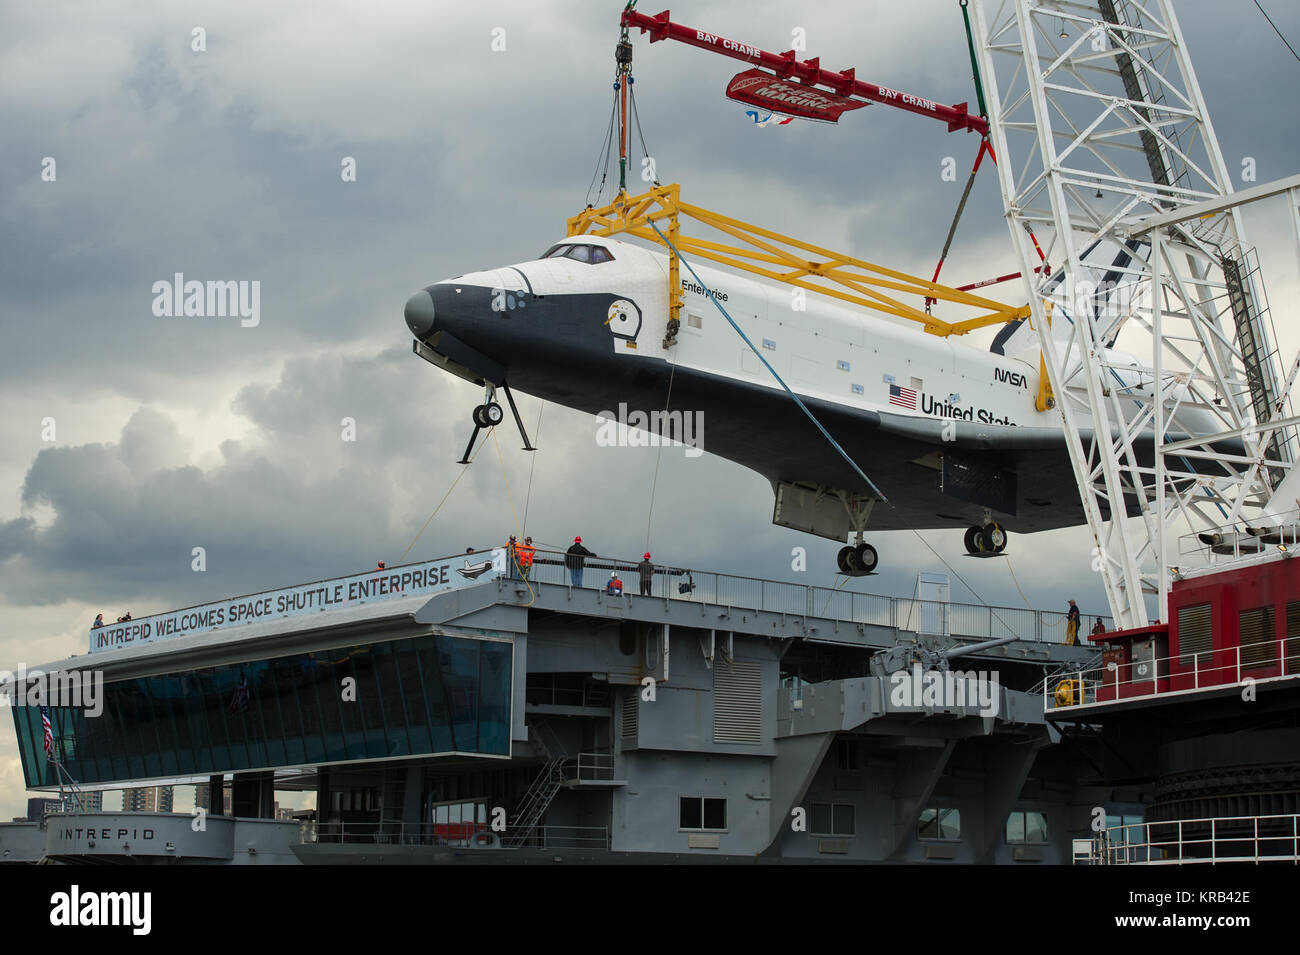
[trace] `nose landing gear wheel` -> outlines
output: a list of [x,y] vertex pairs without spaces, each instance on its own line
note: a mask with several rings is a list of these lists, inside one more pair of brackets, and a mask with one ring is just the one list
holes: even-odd
[[500,425],[504,418],[504,411],[500,404],[492,402],[483,406],[483,415],[487,425],[492,426]]
[[474,424],[481,428],[489,426],[486,417],[484,405],[479,405],[474,408],[472,412],[472,419]]
[[966,530],[964,538],[964,545],[968,554],[976,554],[980,552],[980,544],[979,540],[983,530],[978,526],[971,526]]
[[850,576],[854,572],[851,563],[853,556],[854,549],[851,545],[841,548],[837,555],[837,565],[840,572]]

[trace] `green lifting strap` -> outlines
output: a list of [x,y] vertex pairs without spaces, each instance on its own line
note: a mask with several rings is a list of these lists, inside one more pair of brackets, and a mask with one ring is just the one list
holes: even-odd
[[974,46],[968,9],[968,0],[960,0],[960,6],[962,11],[968,43],[968,47],[972,68],[981,118],[987,119],[987,112],[979,69]]

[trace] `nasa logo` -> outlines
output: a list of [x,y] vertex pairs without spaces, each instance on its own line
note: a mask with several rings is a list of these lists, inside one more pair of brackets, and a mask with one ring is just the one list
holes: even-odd
[[612,333],[615,339],[620,339],[626,342],[629,348],[635,348],[636,340],[642,325],[642,316],[639,307],[634,303],[626,299],[618,299],[609,306],[605,323]]
[[1027,381],[1023,373],[1008,371],[999,368],[995,370],[995,380],[999,382],[1011,384],[1018,387],[1026,387]]

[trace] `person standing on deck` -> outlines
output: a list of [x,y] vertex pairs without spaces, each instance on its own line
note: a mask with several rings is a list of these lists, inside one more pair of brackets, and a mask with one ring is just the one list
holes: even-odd
[[1081,615],[1075,600],[1071,599],[1069,602],[1069,609],[1066,620],[1066,645],[1072,646],[1076,645],[1077,641],[1081,617]]
[[581,587],[585,565],[585,558],[590,557],[597,557],[595,553],[582,546],[582,540],[580,536],[575,536],[573,545],[567,548],[565,562],[571,576],[572,586]]
[[651,594],[654,570],[654,566],[651,560],[651,554],[647,552],[643,555],[643,560],[637,565],[640,581],[640,593],[644,596],[650,596]]

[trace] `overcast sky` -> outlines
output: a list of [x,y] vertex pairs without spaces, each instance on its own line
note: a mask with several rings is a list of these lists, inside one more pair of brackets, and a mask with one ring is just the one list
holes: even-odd
[[[400,557],[455,477],[477,391],[413,357],[401,310],[410,293],[443,277],[534,257],[564,233],[564,219],[582,209],[606,129],[620,0],[545,3],[143,2],[127,4],[0,4],[0,613],[0,667],[37,664],[83,651],[93,615],[142,614],[372,567]],[[920,275],[932,270],[978,142],[914,115],[872,106],[834,126],[806,123],[759,129],[720,91],[741,65],[685,47],[634,38],[640,122],[662,182],[681,182],[688,200]],[[542,411],[534,463],[507,428],[498,433],[506,473],[489,447],[409,554],[415,560],[502,542],[529,502],[528,533],[559,546],[578,533],[600,554],[638,555],[645,546],[655,449],[597,448],[593,419],[551,404]],[[957,2],[693,2],[672,4],[675,19],[779,52],[799,26],[824,65],[947,103],[975,99]],[[648,543],[658,558],[730,572],[831,585],[835,545],[773,526],[767,481],[732,463],[669,449],[662,456]],[[1298,172],[1295,105],[1300,66],[1251,4],[1185,0],[1177,7],[1229,169],[1252,156],[1261,182]],[[1034,607],[1106,608],[1082,529],[1013,538],[1009,561],[959,560],[961,529],[924,534],[987,602],[1023,607],[1008,565]],[[981,175],[944,274],[954,285],[1015,269],[995,178]],[[237,318],[156,318],[152,285],[179,272],[198,280],[259,280],[261,324],[244,329]],[[1270,254],[1289,228],[1283,215],[1264,212],[1247,219],[1262,256],[1286,355],[1300,342],[1288,322],[1299,287],[1294,257]],[[945,570],[910,531],[875,535],[882,574],[850,584],[862,592],[911,594],[917,572]],[[0,733],[0,819],[25,811],[20,764],[8,718]],[[1264,2],[1293,44],[1300,36],[1300,8]],[[808,573],[790,571],[793,546],[808,547]],[[521,395],[524,419],[536,429],[541,402]],[[939,179],[944,156],[957,158],[958,183]],[[193,547],[206,548],[207,572],[191,571]],[[341,180],[344,157],[356,159],[357,182]],[[341,440],[343,417],[356,419],[356,441]],[[206,30],[206,52],[191,50],[193,28]],[[55,159],[56,181],[42,180],[44,158]],[[953,600],[976,600],[954,577]],[[491,49],[500,26],[506,49]]]

